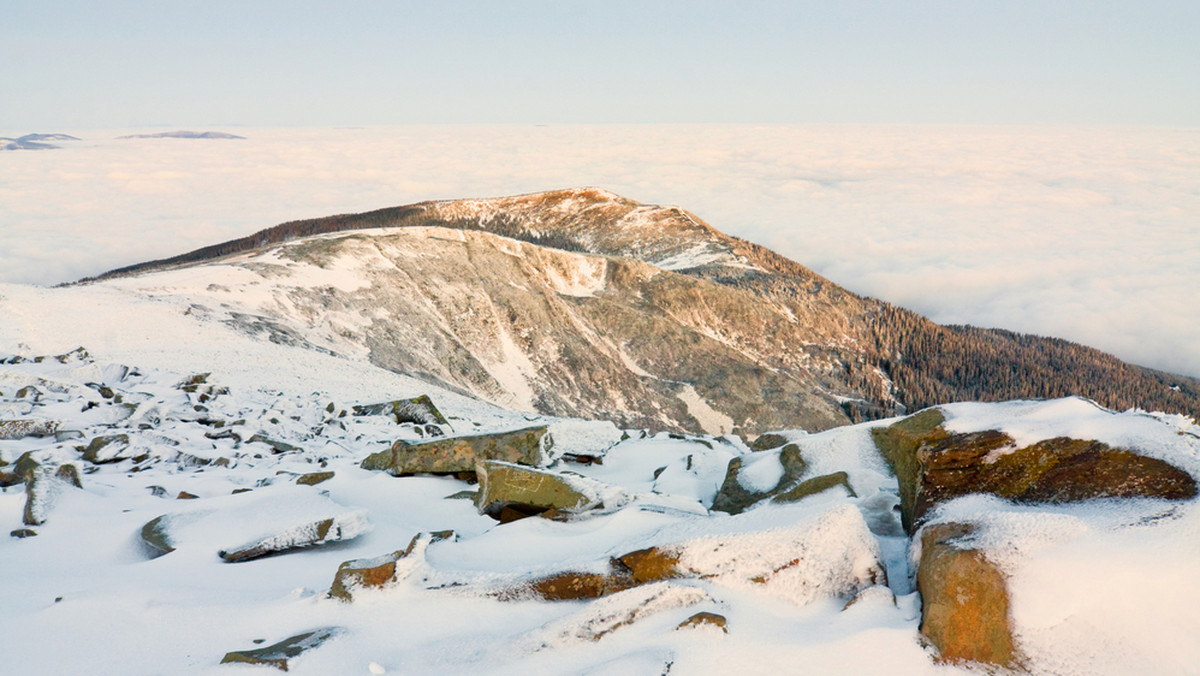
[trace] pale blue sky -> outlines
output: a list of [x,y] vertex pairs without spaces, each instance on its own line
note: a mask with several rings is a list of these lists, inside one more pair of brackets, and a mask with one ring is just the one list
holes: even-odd
[[218,0],[200,3],[94,0],[0,0],[0,132],[132,126],[333,125],[451,122],[773,122],[1096,123],[1196,125],[1200,120],[1200,1],[1002,1],[781,2],[523,1],[329,2]]

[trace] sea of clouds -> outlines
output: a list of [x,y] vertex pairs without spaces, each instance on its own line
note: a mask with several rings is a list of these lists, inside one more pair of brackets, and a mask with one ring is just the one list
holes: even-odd
[[[0,152],[0,282],[54,284],[230,239],[288,220],[359,211],[432,199],[493,196],[585,185],[602,186],[642,202],[681,205],[727,233],[765,244],[859,293],[880,297],[946,323],[965,323],[1061,337],[1098,347],[1135,363],[1200,377],[1200,129],[1157,127],[993,127],[809,125],[511,126],[228,129],[247,140],[115,139],[116,135],[147,130],[66,131],[84,139],[58,150]],[[0,135],[15,136],[35,130],[2,130]]]

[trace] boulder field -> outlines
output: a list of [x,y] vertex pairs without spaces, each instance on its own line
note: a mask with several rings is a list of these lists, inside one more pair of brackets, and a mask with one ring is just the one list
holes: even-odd
[[[1179,659],[1137,628],[1136,618],[1152,611],[1167,618],[1155,631],[1184,628],[1199,591],[1187,582],[1197,546],[1196,479],[1200,471],[1200,428],[1182,416],[1109,411],[1083,399],[946,405],[904,417],[810,434],[790,429],[753,439],[619,429],[609,423],[509,414],[488,416],[408,393],[377,404],[231,388],[210,374],[179,374],[97,363],[83,352],[40,361],[7,359],[0,381],[0,406],[54,426],[8,425],[0,449],[11,535],[0,556],[29,573],[24,587],[6,586],[11,621],[44,596],[54,600],[55,619],[74,631],[93,617],[83,599],[145,598],[162,621],[134,626],[163,645],[186,644],[189,657],[166,650],[131,658],[130,672],[155,672],[170,663],[244,662],[304,673],[336,671],[355,659],[388,670],[433,672],[642,669],[708,673],[753,655],[779,669],[801,656],[869,671],[894,661],[905,671],[974,668],[1060,673],[1118,673],[1140,665],[1161,672]],[[51,655],[21,656],[13,668],[45,673],[65,664]],[[196,637],[193,613],[218,614],[231,628]],[[381,627],[403,627],[406,643],[384,642]],[[468,652],[445,649],[465,635],[475,647]],[[853,655],[825,653],[838,645],[856,645]],[[14,640],[27,640],[19,622],[9,621]]]

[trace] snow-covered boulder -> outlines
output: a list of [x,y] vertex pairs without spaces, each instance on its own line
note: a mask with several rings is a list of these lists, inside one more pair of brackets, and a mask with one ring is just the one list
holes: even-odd
[[[1147,497],[1171,499],[1189,499],[1198,495],[1195,477],[1164,460],[1123,448],[1113,447],[1103,441],[1056,434],[1022,443],[1000,429],[947,430],[944,411],[934,408],[909,417],[890,426],[871,430],[879,450],[892,464],[900,483],[902,518],[906,529],[912,533],[931,509],[940,503],[969,493],[988,493],[1016,501],[1056,503],[1101,498]],[[1067,399],[1065,403],[1079,402],[1086,408],[1099,408],[1089,402]]]
[[503,432],[431,440],[421,443],[395,442],[389,450],[373,454],[364,459],[360,465],[365,469],[386,471],[395,476],[402,476],[423,473],[449,474],[475,471],[475,463],[480,460],[497,460],[534,466],[543,462],[542,440],[548,430],[544,425]]
[[768,530],[714,534],[676,543],[655,546],[619,557],[620,562],[629,568],[637,583],[673,578],[696,577],[718,585],[756,590],[802,605],[821,598],[853,596],[860,589],[887,580],[878,545],[857,508],[844,503],[788,525]]
[[339,566],[330,590],[330,596],[346,601],[351,601],[358,590],[365,588],[382,588],[404,577],[423,562],[426,549],[430,544],[455,537],[453,531],[440,531],[431,533],[420,533],[414,536],[405,549],[369,559],[358,559],[344,562]]
[[322,544],[356,538],[370,528],[364,511],[360,510],[342,513],[318,520],[291,526],[218,552],[222,559],[231,563],[246,561],[270,555]]
[[560,647],[582,641],[597,641],[617,630],[662,613],[678,609],[691,607],[704,603],[713,603],[713,599],[702,588],[676,582],[660,582],[632,589],[628,589],[602,599],[590,602],[577,613],[546,625],[527,638],[527,642],[536,648],[549,648]]
[[447,425],[448,421],[438,409],[428,395],[422,395],[414,398],[395,400],[381,403],[358,405],[353,406],[354,415],[387,415],[391,417],[399,424],[409,423],[423,425]]
[[274,644],[260,648],[232,651],[226,653],[221,663],[236,663],[257,664],[273,666],[283,671],[289,671],[289,661],[320,646],[331,639],[345,632],[342,627],[323,627],[287,638]]
[[730,460],[724,480],[713,501],[711,509],[737,515],[757,502],[779,494],[793,487],[806,472],[807,466],[797,445],[789,444],[774,452],[758,452],[748,456],[739,456]]
[[980,662],[1006,667],[1014,666],[1018,660],[1010,614],[1010,602],[1005,573],[981,551],[964,540],[973,530],[968,523],[941,523],[925,527],[921,533],[921,551],[917,580],[922,599],[921,633],[939,650],[939,659],[946,662]]
[[480,488],[477,502],[480,512],[496,517],[506,507],[536,511],[556,510],[569,514],[575,514],[605,505],[605,493],[609,493],[610,502],[619,501],[623,497],[621,491],[612,487],[606,487],[600,482],[580,476],[549,471],[515,464],[490,460],[477,463],[476,470]]

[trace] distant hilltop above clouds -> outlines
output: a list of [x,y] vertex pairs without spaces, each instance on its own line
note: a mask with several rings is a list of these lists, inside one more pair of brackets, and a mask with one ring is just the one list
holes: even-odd
[[237,139],[244,140],[245,137],[223,132],[216,132],[212,131],[200,132],[181,130],[164,132],[149,134],[136,134],[117,137],[119,139],[144,139],[167,138],[202,139]]
[[0,137],[0,150],[32,150],[55,149],[61,147],[48,141],[79,141],[79,138],[65,134],[57,133],[46,134],[42,133],[31,133],[16,138]]

